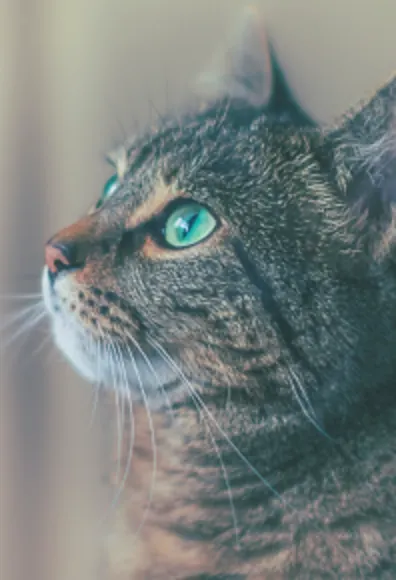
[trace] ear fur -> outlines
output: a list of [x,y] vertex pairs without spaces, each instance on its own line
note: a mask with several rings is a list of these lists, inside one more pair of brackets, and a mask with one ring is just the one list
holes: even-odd
[[396,237],[396,74],[392,79],[377,91],[374,96],[344,116],[339,126],[330,132],[327,139],[332,149],[332,164],[338,187],[345,194],[351,216],[355,223],[358,234],[374,257],[379,259],[394,252]]
[[251,6],[246,8],[231,31],[225,45],[215,55],[206,71],[199,76],[196,85],[199,94],[208,100],[220,101],[227,98],[234,103],[259,109],[275,116],[280,120],[290,121],[302,125],[313,125],[313,122],[297,103],[285,80],[267,36],[264,20],[259,10]]
[[220,99],[227,97],[237,100],[245,101],[255,107],[264,107],[269,101],[271,96],[273,83],[271,61],[268,42],[263,21],[259,12],[254,7],[246,7],[237,24],[231,32],[225,46],[215,54],[210,65],[206,71],[199,76],[197,84],[200,92],[209,98]]

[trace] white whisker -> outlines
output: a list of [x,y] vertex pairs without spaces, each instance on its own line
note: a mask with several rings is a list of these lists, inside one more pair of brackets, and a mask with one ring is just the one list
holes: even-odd
[[[27,318],[24,322],[13,335],[11,335],[7,341],[3,342],[1,346],[2,350],[7,348],[16,341],[19,337],[25,333],[29,333],[32,329],[37,324],[47,315],[46,311],[42,309],[42,304],[34,306],[34,311],[31,316]],[[37,313],[36,310],[40,310]]]
[[98,330],[102,338],[102,343],[106,352],[110,377],[110,385],[112,382],[112,386],[115,397],[117,430],[117,463],[116,480],[119,481],[121,469],[121,449],[122,437],[121,424],[120,411],[119,392],[117,386],[117,378],[115,364],[113,342],[112,344],[111,338],[107,343],[105,335],[100,325],[98,325]]
[[232,489],[230,483],[227,470],[223,459],[222,454],[218,446],[215,438],[211,429],[208,421],[204,414],[202,414],[202,408],[198,404],[194,396],[192,399],[196,408],[198,412],[205,422],[212,443],[216,453],[219,459],[219,461],[223,474],[224,481],[226,485],[229,498],[230,507],[232,520],[235,533],[235,543],[238,548],[240,547],[239,541],[238,528],[238,524],[234,502],[232,493]]
[[128,345],[125,345],[131,357],[131,361],[133,365],[146,410],[150,431],[153,456],[153,468],[150,487],[148,503],[139,526],[136,532],[136,538],[139,535],[148,516],[149,511],[151,507],[154,491],[157,469],[157,450],[154,426],[147,397],[144,388],[136,361],[132,351],[131,350]]
[[[124,404],[124,400],[126,400],[128,405],[130,425],[130,434],[128,452],[123,475],[119,483],[117,492],[115,494],[112,504],[114,507],[124,488],[130,469],[133,457],[135,435],[135,431],[132,398],[128,383],[127,375],[125,366],[119,346],[114,343],[112,344],[117,350],[121,373],[123,378],[122,393],[122,412],[124,415],[125,409]],[[124,423],[124,416],[122,416],[122,437],[123,439]]]
[[[109,350],[109,368],[111,369],[111,373],[113,377],[113,388],[115,395],[116,410],[117,432],[117,464],[116,479],[119,484],[121,471],[122,433],[122,429],[123,417],[121,417],[120,396],[119,391],[117,387],[117,377],[115,361],[114,353],[114,349],[112,341],[108,344]],[[110,353],[110,348],[111,350],[113,354]]]
[[39,300],[43,297],[41,292],[37,292],[37,293],[26,294],[8,295],[0,295],[0,300],[18,301],[31,300]]
[[47,344],[51,341],[52,341],[52,336],[49,334],[47,334],[41,342],[39,346],[33,351],[32,356],[33,357],[39,354]]
[[[101,384],[99,378],[97,382],[93,387],[94,391],[94,395],[89,424],[89,429],[92,429],[96,415],[99,397],[99,393]],[[96,377],[101,377],[101,343],[100,338],[96,346]],[[94,342],[91,336],[91,344]]]
[[[303,413],[310,423],[325,437],[331,441],[333,441],[332,437],[322,428],[316,419],[316,414],[308,398],[304,388],[295,372],[289,367],[289,371],[291,378],[290,384],[293,393]],[[302,393],[305,403],[302,399],[298,391],[298,388]],[[309,408],[307,410],[306,404]]]
[[41,300],[40,302],[26,307],[10,316],[6,318],[5,322],[3,324],[0,328],[0,333],[2,334],[9,328],[14,324],[18,322],[25,317],[30,318],[30,315],[32,315],[37,311],[42,310],[40,311],[46,312],[45,309],[44,304]]
[[251,463],[233,442],[218,423],[201,398],[183,372],[176,364],[164,348],[156,341],[150,337],[147,339],[154,348],[163,355],[164,358],[168,363],[179,375],[183,380],[189,390],[191,395],[200,403],[201,407],[214,424],[220,433],[239,457],[252,472],[263,484],[266,487],[287,507],[291,508],[292,506],[287,503],[266,478],[264,478],[261,474]]
[[166,400],[168,409],[174,422],[174,415],[171,403],[168,395],[166,391],[162,385],[161,386],[161,381],[154,367],[149,358],[137,341],[129,332],[125,330],[126,336],[130,339],[134,346],[142,357],[145,362],[147,366],[154,376],[156,380],[157,386],[162,389],[162,391]]
[[[122,446],[124,430],[125,418],[125,403],[128,393],[128,384],[125,367],[123,364],[122,356],[116,343],[113,340],[111,348],[112,348],[114,355],[114,360],[121,376],[121,383],[117,376],[117,383],[116,388],[121,387],[121,391],[120,396],[118,399],[120,419],[119,426],[120,433],[121,435],[119,439],[120,447],[120,452],[122,452]],[[121,463],[120,465],[120,471],[121,469]],[[120,458],[121,461],[121,455]]]
[[314,417],[316,416],[316,413],[311,403],[304,387],[301,381],[298,376],[295,372],[290,366],[289,368],[289,372],[300,390],[309,410],[310,414]]

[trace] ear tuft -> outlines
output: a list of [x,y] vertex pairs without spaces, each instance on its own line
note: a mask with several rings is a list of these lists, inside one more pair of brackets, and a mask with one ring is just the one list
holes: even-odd
[[263,19],[259,11],[254,6],[248,6],[245,10],[238,24],[231,33],[226,47],[216,54],[208,70],[199,76],[197,84],[200,93],[207,98],[219,99],[226,98],[244,101],[255,107],[262,107],[268,104],[271,96],[273,85],[271,57]]
[[328,137],[332,148],[333,167],[338,187],[345,194],[351,216],[356,226],[356,234],[366,246],[375,259],[380,259],[393,252],[396,241],[396,75],[382,87],[373,97],[362,104],[356,110],[346,114],[338,128],[330,132]]

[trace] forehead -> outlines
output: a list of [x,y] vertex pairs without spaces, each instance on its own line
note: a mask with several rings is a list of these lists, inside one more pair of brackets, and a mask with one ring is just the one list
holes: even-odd
[[119,149],[112,159],[120,178],[121,186],[111,199],[109,206],[121,206],[128,209],[131,217],[129,227],[133,227],[161,210],[175,197],[186,196],[212,205],[214,209],[222,211],[234,194],[241,198],[249,183],[272,185],[281,174],[276,168],[280,165],[287,165],[292,157],[291,150],[295,149],[301,154],[300,132],[284,125],[281,129],[263,114],[251,109],[232,109],[226,102],[193,114],[187,114],[180,118],[168,117],[157,126]]
[[170,199],[174,196],[175,186],[192,181],[192,176],[214,159],[224,158],[227,146],[242,129],[243,125],[235,123],[235,115],[231,114],[227,105],[219,105],[193,114],[188,113],[181,117],[169,117],[162,119],[160,123],[140,136],[133,137],[123,145],[108,155],[109,160],[116,170],[121,186],[113,198],[114,203],[127,202],[132,196],[136,203],[140,203],[150,196],[154,196],[158,199],[169,195]]

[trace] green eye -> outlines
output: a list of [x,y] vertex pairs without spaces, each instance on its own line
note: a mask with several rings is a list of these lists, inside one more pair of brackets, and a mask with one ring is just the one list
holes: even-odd
[[208,209],[194,202],[188,202],[171,213],[166,222],[164,230],[165,241],[171,246],[175,248],[182,248],[194,245],[204,240],[216,229],[217,223],[215,218]]
[[115,175],[111,176],[105,184],[103,188],[102,194],[96,205],[97,209],[102,206],[105,200],[110,197],[116,192],[119,187],[119,184],[118,177],[115,173]]

